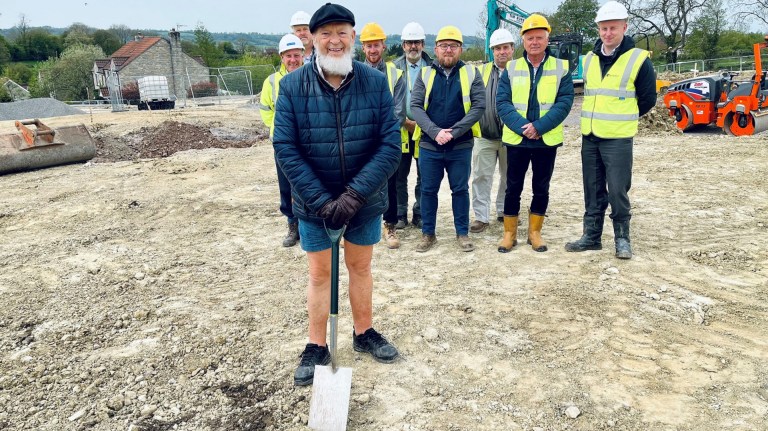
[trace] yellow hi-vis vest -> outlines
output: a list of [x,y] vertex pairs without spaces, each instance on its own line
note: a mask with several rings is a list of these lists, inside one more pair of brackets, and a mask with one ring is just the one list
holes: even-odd
[[[462,98],[465,114],[469,112],[471,105],[470,92],[472,83],[477,71],[474,66],[466,64],[459,71]],[[429,98],[434,82],[436,70],[433,67],[429,66],[421,69],[421,77],[425,84],[426,88],[424,100],[424,109],[426,112],[429,102]],[[417,125],[414,131],[413,139],[417,146],[420,141],[422,131]],[[472,133],[475,138],[481,136],[480,126],[479,122],[474,124],[471,128]]]
[[[537,85],[537,100],[539,105],[540,117],[544,117],[554,104],[562,80],[568,73],[568,65],[566,60],[556,58],[550,55],[540,67],[542,69],[540,79]],[[531,90],[531,79],[527,60],[522,57],[507,63],[507,70],[511,87],[511,100],[515,108],[522,117],[526,118],[529,105],[529,98]],[[541,136],[547,146],[553,146],[563,143],[563,127],[562,123]],[[518,145],[524,138],[504,125],[502,139],[505,144]]]
[[[394,96],[395,86],[398,80],[404,72],[396,67],[393,62],[387,62],[386,67],[388,83],[391,94]],[[405,127],[401,127],[401,145],[403,153],[408,153],[408,142],[409,142],[407,129]]]
[[599,60],[593,52],[588,53],[585,57],[583,65],[584,75],[584,96],[581,115],[581,135],[593,134],[598,137],[607,139],[630,138],[636,134],[638,129],[639,112],[636,94],[635,80],[643,63],[648,56],[648,51],[636,48],[632,48],[620,56],[603,77]]
[[274,123],[275,107],[279,90],[279,81],[288,73],[284,65],[281,65],[279,71],[272,74],[266,78],[263,84],[262,90],[260,98],[259,111],[261,117],[266,126],[268,126],[270,131],[269,136],[272,140],[274,131]]

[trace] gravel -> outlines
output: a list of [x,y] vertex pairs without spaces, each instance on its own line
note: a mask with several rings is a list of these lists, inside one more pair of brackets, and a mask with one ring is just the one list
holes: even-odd
[[54,99],[50,98],[38,98],[6,103],[0,103],[0,121],[11,120],[18,120],[38,118],[45,118],[72,115],[84,114],[85,112]]

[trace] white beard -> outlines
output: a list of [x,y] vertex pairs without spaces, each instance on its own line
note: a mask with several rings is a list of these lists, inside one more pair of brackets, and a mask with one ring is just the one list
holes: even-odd
[[352,47],[344,52],[342,57],[331,57],[327,55],[321,54],[319,50],[316,50],[315,55],[318,66],[327,74],[339,76],[345,76],[351,72],[353,68],[353,62]]

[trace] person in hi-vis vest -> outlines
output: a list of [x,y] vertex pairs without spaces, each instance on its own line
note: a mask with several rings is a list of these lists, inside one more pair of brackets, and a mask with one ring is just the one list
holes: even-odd
[[601,239],[605,212],[610,203],[611,209],[610,217],[613,222],[616,258],[630,259],[632,255],[629,230],[631,214],[628,194],[631,184],[633,153],[633,138],[637,132],[639,117],[650,111],[656,102],[655,72],[647,51],[635,48],[633,40],[626,35],[628,15],[627,8],[615,1],[608,1],[598,11],[596,17],[600,38],[596,43],[594,50],[586,55],[583,62],[584,86],[585,91],[581,115],[582,148],[581,152],[585,210],[583,218],[583,233],[580,239],[566,244],[566,250],[572,252],[602,249]]
[[498,246],[498,252],[508,253],[517,243],[517,234],[521,195],[527,170],[530,164],[532,172],[532,198],[529,209],[527,242],[537,252],[547,251],[547,247],[540,234],[549,201],[549,189],[558,148],[563,144],[563,123],[571,109],[574,97],[573,83],[567,61],[553,57],[548,48],[549,34],[552,29],[544,16],[533,14],[524,20],[521,30],[524,50],[522,57],[509,62],[500,80],[496,101],[499,115],[504,124],[502,140],[507,150],[507,186],[504,203],[504,235]]
[[[503,221],[503,207],[506,188],[506,178],[507,166],[506,149],[501,140],[504,125],[498,115],[495,101],[500,77],[514,54],[514,37],[510,31],[504,28],[495,30],[490,38],[489,44],[492,51],[492,60],[478,68],[485,86],[486,102],[486,109],[480,121],[481,136],[476,138],[473,150],[472,169],[472,207],[475,219],[470,225],[470,232],[479,233],[486,230],[494,213],[499,221]],[[492,206],[491,190],[497,164],[498,164],[499,182],[494,206]]]
[[437,241],[435,232],[438,204],[438,193],[443,177],[447,173],[452,197],[452,210],[457,243],[460,250],[467,252],[474,250],[474,245],[468,236],[469,224],[469,181],[474,138],[480,135],[479,120],[485,109],[485,92],[481,76],[474,67],[461,61],[463,38],[459,29],[453,26],[445,26],[437,34],[435,52],[437,59],[432,65],[421,69],[412,90],[411,111],[417,124],[413,140],[419,144],[419,168],[422,176],[421,193],[422,239],[416,247],[416,252],[425,252],[434,246]]
[[[280,39],[279,46],[279,53],[281,60],[280,69],[266,78],[263,84],[260,99],[260,116],[269,129],[269,135],[271,140],[274,132],[274,124],[275,106],[279,90],[279,84],[282,77],[302,66],[303,62],[304,47],[301,40],[293,34],[287,34]],[[277,165],[276,161],[277,174],[280,198],[280,211],[288,220],[288,232],[281,242],[284,247],[292,247],[299,241],[298,220],[294,215],[292,206],[291,185],[283,172]]]
[[[361,31],[360,40],[365,57],[364,63],[376,69],[386,75],[389,88],[393,96],[395,115],[401,127],[401,142],[408,139],[404,126],[406,119],[405,101],[406,97],[406,82],[403,71],[397,68],[394,63],[385,61],[383,57],[387,49],[385,42],[386,36],[383,29],[379,24],[372,22],[365,25]],[[388,179],[388,207],[383,215],[384,223],[384,239],[389,249],[396,249],[400,247],[400,241],[395,227],[398,222],[397,171]]]

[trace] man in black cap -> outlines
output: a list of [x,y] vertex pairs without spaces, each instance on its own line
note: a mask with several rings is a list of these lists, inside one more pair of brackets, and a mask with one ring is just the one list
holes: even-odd
[[309,271],[307,302],[310,338],[294,376],[295,385],[307,385],[313,382],[315,365],[330,363],[330,354],[326,345],[326,329],[329,312],[330,292],[331,243],[325,227],[336,229],[346,225],[344,254],[349,276],[349,294],[353,320],[353,347],[357,351],[370,353],[378,362],[391,363],[398,357],[398,350],[372,327],[372,295],[373,281],[371,270],[373,247],[381,238],[382,214],[387,207],[387,179],[396,171],[400,158],[400,132],[385,74],[352,59],[355,36],[353,13],[341,6],[329,3],[314,12],[309,25],[315,48],[315,56],[308,64],[283,78],[276,109],[273,143],[277,160],[292,186],[295,214],[298,218],[301,246],[307,252]]

